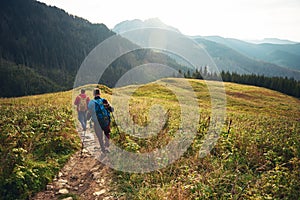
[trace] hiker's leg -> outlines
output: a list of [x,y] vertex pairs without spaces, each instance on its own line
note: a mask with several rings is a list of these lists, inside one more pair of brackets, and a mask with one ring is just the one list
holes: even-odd
[[89,120],[90,126],[90,128],[93,128],[92,120]]
[[104,136],[105,140],[105,147],[106,149],[109,148],[109,141],[110,137],[109,132],[107,135],[106,132]]
[[103,140],[103,131],[100,126],[98,122],[95,122],[94,125],[95,132],[99,142],[100,146],[102,152],[104,152],[105,148]]
[[84,115],[85,117],[85,112],[79,111],[78,112],[78,119],[81,124],[82,127],[85,132],[86,128],[86,125],[84,119],[85,119]]
[[86,111],[82,112],[85,113],[83,115],[83,119],[84,125],[83,129],[86,130],[87,124],[87,112]]
[[107,150],[109,147],[110,133],[110,127],[108,126],[104,132],[105,147]]

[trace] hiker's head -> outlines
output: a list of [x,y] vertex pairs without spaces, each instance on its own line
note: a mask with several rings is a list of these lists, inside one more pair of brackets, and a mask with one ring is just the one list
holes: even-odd
[[93,93],[95,97],[96,96],[100,96],[100,92],[101,93],[99,88],[95,88]]
[[85,89],[81,89],[81,94],[84,94],[85,93]]

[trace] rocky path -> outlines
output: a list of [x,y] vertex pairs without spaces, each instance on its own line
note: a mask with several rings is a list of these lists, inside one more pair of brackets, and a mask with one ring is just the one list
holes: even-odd
[[84,149],[82,155],[80,151],[73,155],[68,162],[53,181],[53,182],[48,185],[46,191],[42,191],[32,198],[32,200],[37,200],[60,199],[71,200],[76,199],[93,200],[100,199],[98,200],[125,199],[123,198],[116,198],[114,194],[115,190],[111,183],[112,169],[106,166],[96,159],[98,155],[98,143],[94,133],[89,130],[85,134],[81,132],[81,137],[84,138]]

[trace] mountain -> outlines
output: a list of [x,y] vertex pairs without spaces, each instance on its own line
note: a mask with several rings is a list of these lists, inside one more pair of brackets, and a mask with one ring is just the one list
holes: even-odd
[[203,36],[204,39],[208,40],[222,44],[239,52],[250,58],[263,61],[272,63],[286,68],[291,69],[298,71],[300,70],[300,43],[284,44],[275,44],[269,43],[255,44],[231,38],[225,38],[218,36]]
[[151,28],[160,28],[169,30],[177,32],[181,32],[178,29],[171,26],[165,24],[158,18],[151,18],[143,21],[139,19],[127,20],[119,23],[115,25],[115,26],[112,30],[115,32],[120,34],[121,33],[138,29]]
[[[68,14],[63,10],[56,7],[52,7],[34,0],[14,0],[6,1],[0,0],[0,50],[1,84],[0,96],[4,97],[28,95],[71,89],[78,78],[82,78],[86,80],[85,84],[89,83],[90,78],[96,75],[99,70],[97,66],[84,77],[76,77],[80,66],[92,50],[108,38],[114,38],[116,47],[120,52],[133,49],[138,49],[120,56],[106,66],[107,68],[102,77],[95,79],[100,83],[105,84],[110,87],[114,87],[118,79],[131,69],[136,66],[151,62],[166,64],[178,70],[182,67],[171,58],[158,52],[147,50],[140,51],[138,46],[125,39],[118,36],[103,24],[93,24],[86,20],[79,17]],[[96,55],[97,59],[102,55],[104,60],[108,58],[109,49],[105,50]],[[148,20],[148,23],[153,25],[161,23],[157,20]],[[98,59],[98,64],[103,62]],[[112,56],[117,52],[112,52]]]
[[[195,53],[194,45],[191,41],[193,40],[202,46],[207,52],[217,66],[220,71],[224,71],[235,72],[243,74],[256,74],[268,76],[283,76],[292,77],[300,81],[300,73],[297,69],[297,62],[299,57],[293,52],[298,49],[298,44],[292,45],[281,45],[265,44],[257,45],[234,39],[227,39],[217,36],[210,36],[206,37],[196,36],[186,36],[180,35],[180,32],[172,31],[177,29],[171,27],[161,22],[157,23],[152,27],[150,26],[148,21],[134,20],[130,21],[122,22],[115,26],[113,30],[132,42],[138,45],[146,44],[151,46],[151,41],[155,46],[157,42],[164,43],[166,49],[177,44],[184,50],[182,50],[185,58],[199,59],[199,54]],[[253,57],[256,56],[261,57],[261,54],[266,53],[267,50],[269,52],[268,59],[260,59]],[[173,57],[178,63],[185,64],[183,61],[175,57]],[[287,66],[293,66],[291,67],[283,67],[277,63],[286,63]],[[209,61],[202,60],[203,66],[208,65]],[[160,28],[166,31],[159,30]],[[153,31],[151,34],[151,27]],[[190,41],[187,40],[191,37]]]
[[[50,7],[42,3],[32,0],[15,0],[5,1],[1,0],[0,5],[0,59],[12,63],[16,66],[25,66],[39,76],[48,80],[54,84],[58,85],[57,90],[69,89],[73,87],[74,78],[80,65],[85,57],[94,47],[105,39],[115,34],[107,28],[104,24],[92,24],[81,18],[67,14],[65,11],[55,7]],[[27,88],[35,87],[24,78],[27,83]],[[8,69],[2,73],[6,74],[11,70],[2,66],[2,70]],[[8,77],[4,76],[5,80],[1,80],[7,83],[11,82]],[[7,90],[16,86],[6,84]],[[44,88],[43,92],[52,92],[48,88]],[[9,96],[1,91],[0,96]],[[30,91],[23,91],[23,95],[28,94]],[[41,90],[31,93],[32,94],[40,93]]]
[[[33,0],[11,0],[9,1],[0,1],[0,50],[1,86],[0,97],[18,96],[43,93],[64,90],[72,88],[79,68],[91,51],[99,44],[111,37],[115,37],[120,43],[116,46],[118,50],[134,50],[118,57],[110,63],[107,69],[99,80],[99,83],[105,84],[110,87],[114,87],[122,76],[134,67],[150,63],[156,63],[168,66],[176,70],[186,71],[192,67],[186,58],[181,59],[179,55],[186,54],[188,58],[198,59],[199,52],[195,54],[194,43],[186,37],[181,37],[179,30],[165,24],[156,18],[143,21],[139,20],[134,20],[122,22],[115,26],[114,30],[118,33],[125,33],[129,30],[144,30],[159,29],[167,34],[162,37],[158,37],[154,34],[141,38],[137,33],[124,38],[110,30],[103,24],[93,24],[82,18],[68,14],[63,10],[56,7],[52,7]],[[243,73],[256,73],[268,76],[282,76],[293,77],[299,81],[298,65],[300,52],[298,44],[281,45],[267,44],[256,45],[236,40],[228,40],[221,37],[221,41],[211,42],[212,39],[195,37],[196,41],[204,46],[207,51],[218,66],[220,70]],[[146,42],[156,45],[165,45],[169,47],[178,46],[182,49],[177,49],[182,54],[177,55],[162,49],[146,48],[142,45]],[[146,70],[142,77],[139,70],[139,83],[147,83],[160,73],[150,73]],[[202,60],[204,66],[211,62],[208,58]],[[89,71],[87,79],[95,75],[94,71]],[[101,56],[109,51],[99,52]],[[127,79],[124,84],[133,83]],[[187,47],[181,44],[181,42],[188,43]],[[99,59],[97,63],[103,63]],[[141,82],[141,76],[145,81]],[[260,58],[266,54],[265,58]],[[201,53],[205,54],[203,49]]]
[[288,40],[281,39],[275,38],[265,38],[261,40],[246,40],[246,42],[257,44],[267,43],[274,44],[295,44],[299,42],[296,42]]
[[194,37],[192,38],[200,44],[203,45],[214,61],[220,70],[232,72],[236,72],[242,74],[252,74],[252,73],[261,75],[270,76],[279,76],[279,77],[283,76],[292,77],[300,81],[300,72],[292,69],[282,67],[278,65],[272,63],[259,60],[253,59],[243,54],[239,51],[222,44],[221,42],[215,42],[205,39],[201,37]]

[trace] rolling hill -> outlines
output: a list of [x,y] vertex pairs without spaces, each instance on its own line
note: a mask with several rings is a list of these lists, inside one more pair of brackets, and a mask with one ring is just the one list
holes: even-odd
[[[205,81],[197,80],[188,80],[194,91],[199,106],[194,109],[200,114],[196,134],[191,144],[180,158],[164,167],[147,173],[132,173],[113,169],[106,171],[111,179],[110,185],[114,189],[104,194],[115,198],[138,199],[152,198],[157,199],[205,199],[209,198],[218,199],[222,198],[237,199],[269,198],[274,199],[298,199],[300,195],[299,190],[300,178],[300,140],[299,136],[300,122],[300,100],[277,92],[262,88],[225,82],[226,100],[226,117],[219,137],[208,155],[200,156],[199,151],[212,123],[210,94]],[[26,198],[43,189],[64,164],[71,154],[78,149],[79,142],[75,127],[71,103],[72,95],[77,94],[78,90],[66,92],[18,98],[1,99],[0,142],[0,187],[1,197],[7,199]],[[164,114],[168,109],[167,120],[164,126],[160,127],[158,133],[143,138],[129,135],[127,131],[130,127],[119,126],[119,131],[113,122],[111,137],[112,141],[119,147],[135,154],[150,152],[162,148],[176,137],[176,130],[181,130],[179,112],[177,91],[187,91],[183,79],[163,79],[155,82],[143,85],[135,85],[111,89],[101,86],[104,96],[113,102],[113,98],[122,98],[122,95],[129,95],[130,118],[138,125],[145,126],[154,119],[147,115],[157,108]],[[65,197],[82,198],[86,195],[93,197],[97,189],[96,185],[85,194],[71,188],[69,194],[63,196],[57,194],[53,191],[45,191],[59,198]],[[102,167],[87,170],[83,176],[84,184],[96,183],[92,176],[87,175],[92,171],[100,174]],[[166,154],[162,154],[162,159],[157,159],[157,166],[163,165],[167,160]],[[81,182],[73,181],[75,187],[80,187]],[[86,165],[78,160],[72,160],[79,165]],[[185,124],[190,125],[193,121],[185,120]],[[133,162],[120,164],[132,166]],[[184,101],[182,106],[188,106],[188,102]],[[117,120],[123,120],[123,118],[116,115]],[[141,163],[134,163],[134,168]],[[210,92],[218,94],[219,90]],[[87,89],[95,86],[86,86]],[[88,89],[89,96],[92,90]],[[118,163],[119,158],[113,162]]]

